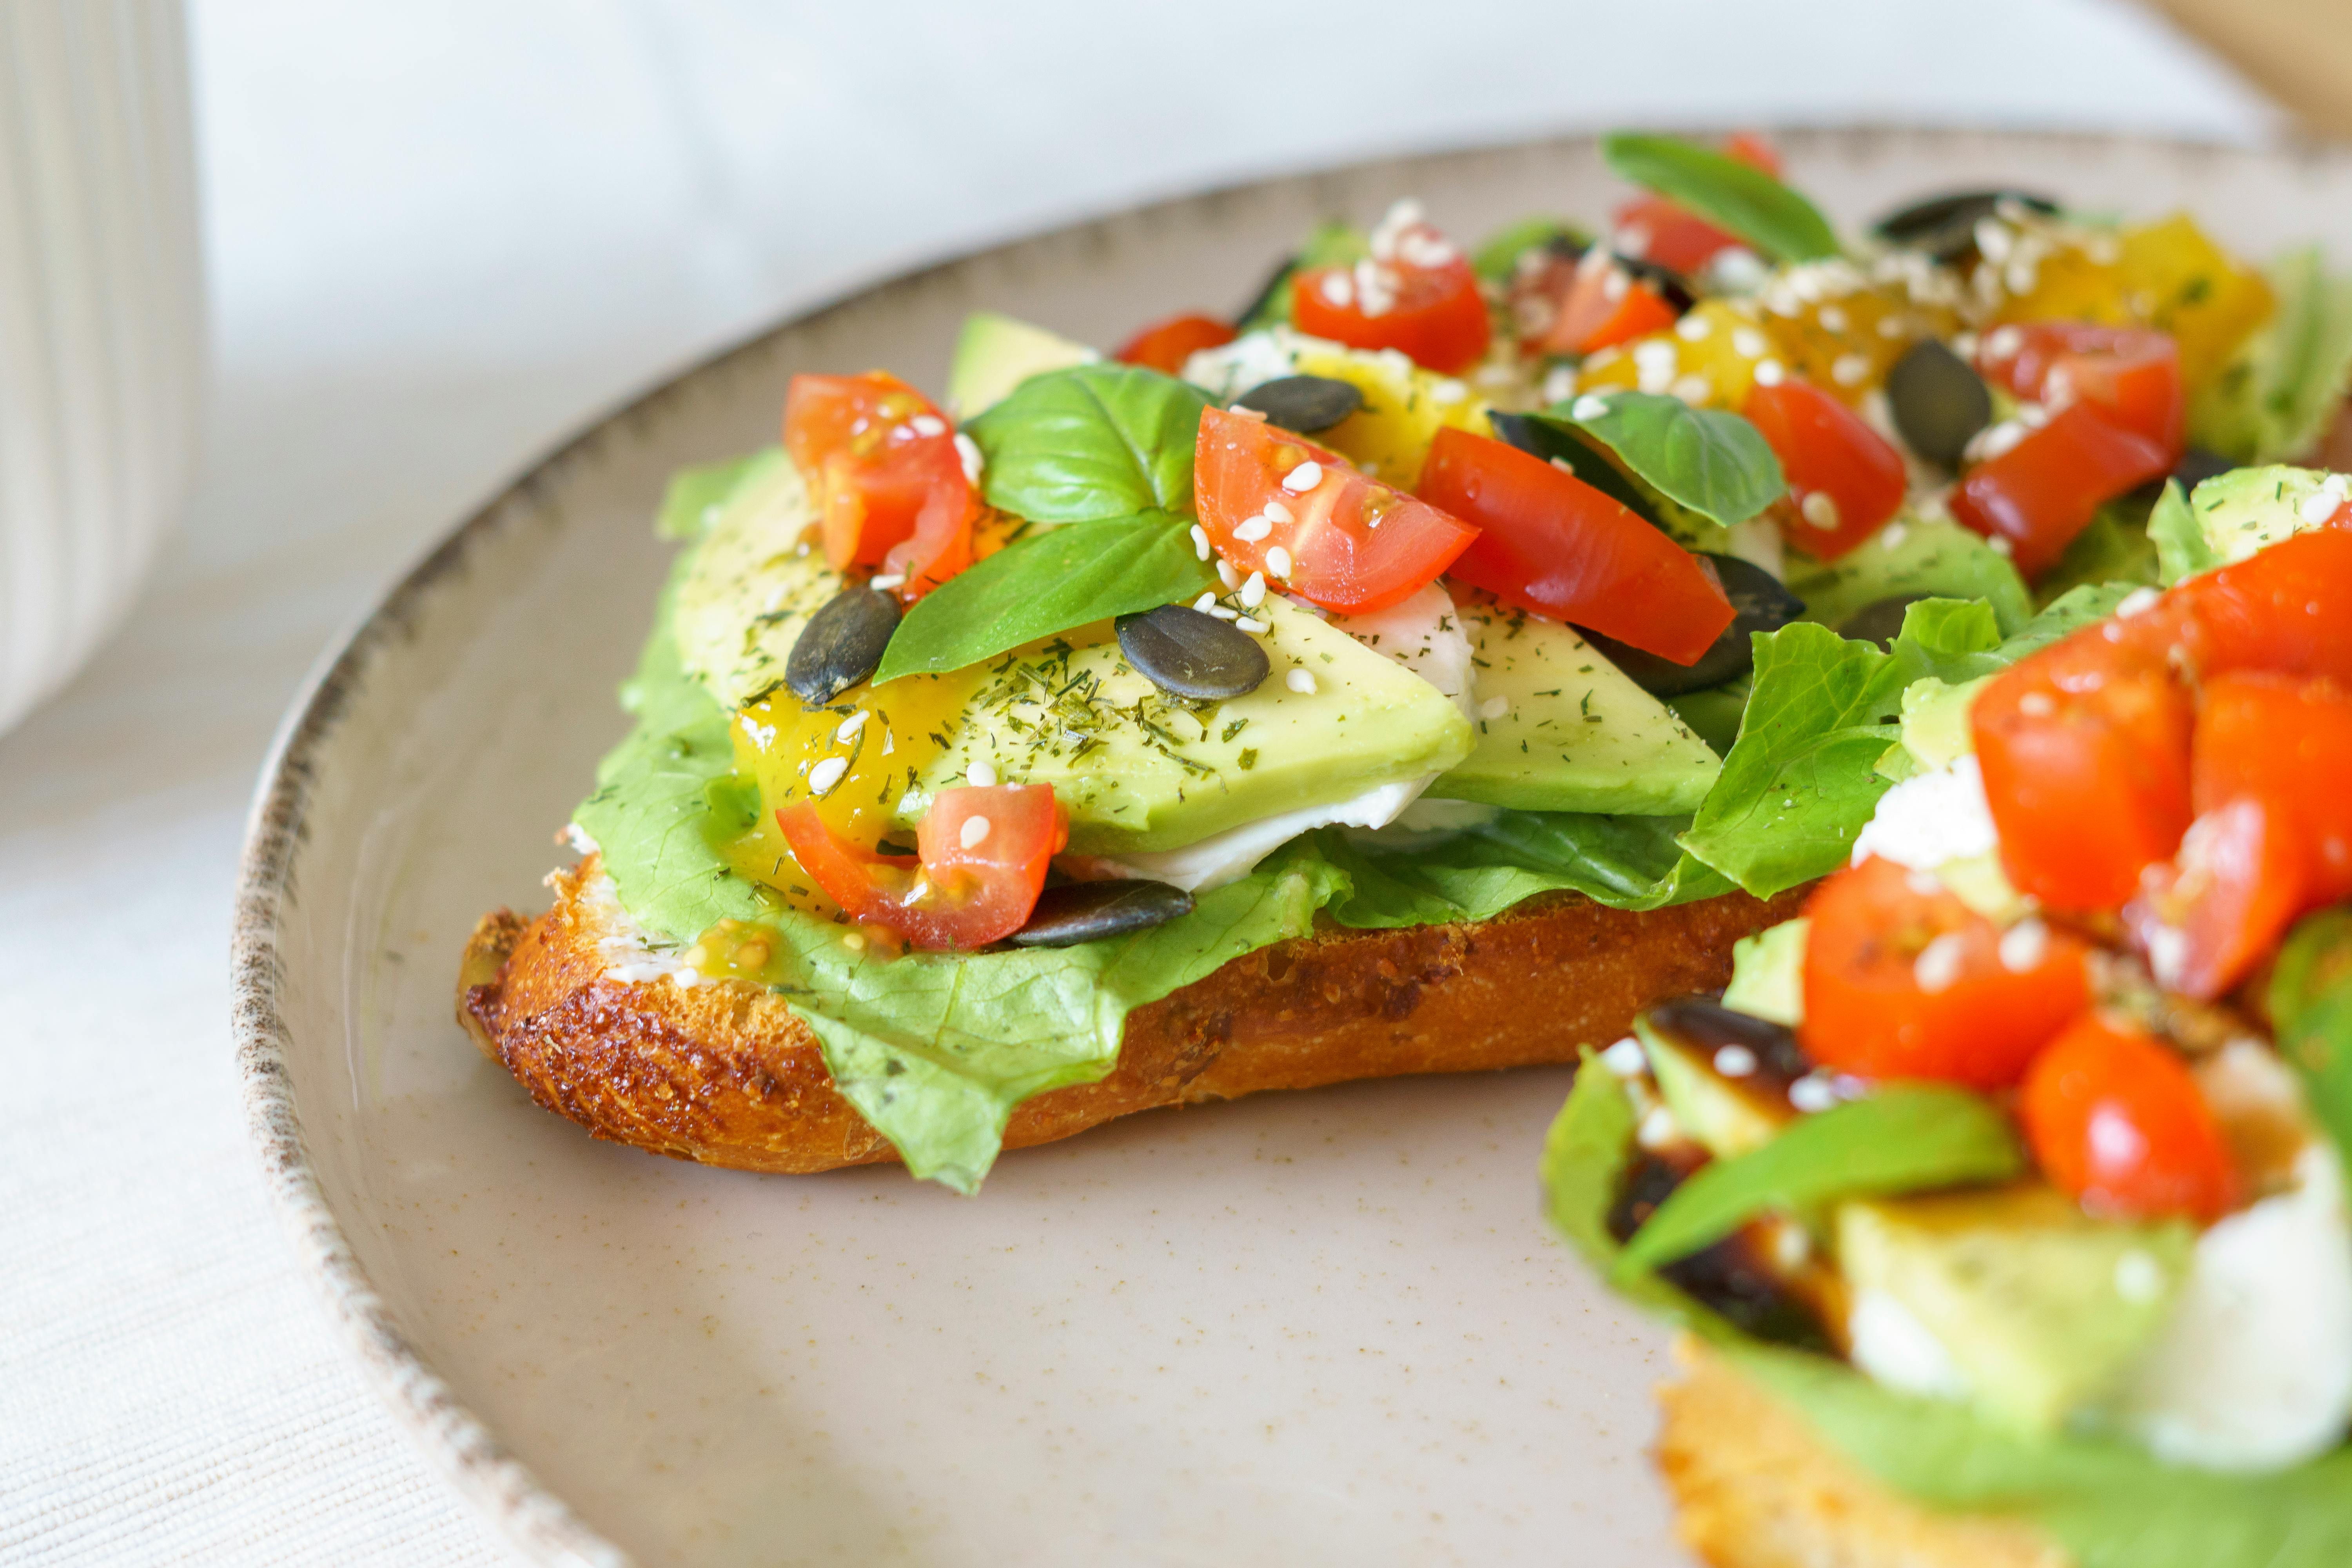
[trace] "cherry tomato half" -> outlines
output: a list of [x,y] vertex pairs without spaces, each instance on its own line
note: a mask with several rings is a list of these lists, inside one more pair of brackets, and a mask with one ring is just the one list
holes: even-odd
[[2077,400],[2100,411],[2111,423],[2155,440],[2176,461],[2184,443],[2185,399],[2177,345],[2168,333],[2149,330],[2054,321],[2008,325],[1983,335],[1978,363],[1983,374],[2025,399],[2060,405]]
[[1048,785],[959,786],[940,791],[918,829],[918,857],[882,856],[835,836],[822,820],[814,803],[804,800],[777,810],[778,824],[802,869],[856,921],[892,930],[920,949],[971,950],[1010,935],[1026,922],[1044,883],[1050,858],[1067,842],[1066,819]]
[[2258,794],[2233,796],[2195,818],[2173,859],[2143,871],[2141,894],[2124,907],[2124,918],[2159,984],[2190,996],[2208,1000],[2223,994],[2249,973],[2305,905],[2310,851],[2292,815]]
[[1195,510],[1219,552],[1244,571],[1255,571],[1314,604],[1350,615],[1395,605],[1442,574],[1476,535],[1474,526],[1360,473],[1330,451],[1250,414],[1209,408],[1202,416],[1195,453]]
[[1451,566],[1452,575],[1538,614],[1583,626],[1684,665],[1696,662],[1734,618],[1735,611],[1707,565],[1615,500],[1537,457],[1496,440],[1449,426],[1437,432],[1418,486],[1423,497],[1478,529],[1477,537]]
[[2035,1053],[2087,1005],[2089,994],[2082,948],[2073,939],[2038,925],[2016,927],[2005,933],[1932,881],[1874,856],[1822,881],[1809,901],[1801,1039],[1815,1060],[1864,1078],[1938,1079],[1990,1090],[2016,1082]]
[[1895,513],[1905,498],[1908,475],[1901,454],[1843,402],[1800,378],[1787,377],[1773,384],[1754,384],[1741,410],[1776,453],[1789,483],[1792,520],[1784,519],[1783,530],[1790,542],[1819,561],[1835,560],[1872,535]]
[[1528,333],[1519,345],[1523,353],[1586,354],[1672,328],[1678,313],[1651,283],[1638,279],[1604,248],[1596,246],[1573,265],[1556,260],[1530,283],[1548,304],[1528,320],[1549,320],[1543,330]]
[[1230,343],[1237,334],[1232,325],[1206,314],[1190,313],[1171,317],[1146,326],[1118,349],[1114,356],[1119,362],[1149,367],[1171,375],[1181,375],[1185,362],[1196,352]]
[[1475,272],[1459,249],[1426,223],[1411,223],[1374,237],[1374,255],[1351,266],[1303,269],[1293,280],[1293,322],[1300,331],[1365,350],[1398,349],[1429,370],[1452,375],[1482,359],[1491,341],[1491,321]]
[[2352,896],[2352,692],[2329,681],[2257,672],[2236,672],[2207,679],[2199,693],[2191,779],[2194,807],[2202,816],[2240,796],[2259,795],[2284,812],[2298,831],[2308,856],[2304,868],[2309,904],[2330,904]]
[[2177,1055],[2155,1038],[2088,1013],[2073,1024],[2035,1059],[2024,1083],[2019,1108],[2033,1155],[2052,1182],[2096,1214],[2121,1218],[2156,1218],[2179,1214],[2208,1223],[2226,1212],[2237,1199],[2238,1181],[2223,1135],[2187,1068]]
[[920,393],[885,373],[848,376],[795,374],[789,385],[783,426],[784,444],[815,498],[828,561],[839,571],[864,564],[902,575],[901,596],[912,600],[971,563],[971,524],[979,508],[949,423]]
[[2149,615],[2091,626],[2013,666],[1991,680],[1970,709],[1971,728],[2005,871],[2018,889],[2058,910],[2116,909],[2137,892],[2142,870],[2172,856],[2191,819],[2189,754],[2194,709],[2158,642],[2129,636],[2136,625],[2161,626],[2170,617]]
[[2007,542],[2018,569],[2031,580],[2047,569],[2093,519],[2099,506],[2171,469],[2174,456],[2154,439],[2114,424],[2087,404],[2077,403],[2063,409],[2006,451],[1969,470],[1949,499],[1952,517],[1981,535]]

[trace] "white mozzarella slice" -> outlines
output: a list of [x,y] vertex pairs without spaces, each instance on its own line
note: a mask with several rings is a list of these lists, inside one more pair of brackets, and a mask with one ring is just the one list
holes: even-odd
[[1397,818],[1437,776],[1429,774],[1377,787],[1347,801],[1311,806],[1248,823],[1178,849],[1089,861],[1087,873],[1097,876],[1129,876],[1167,882],[1195,892],[1238,880],[1285,843],[1305,832],[1323,826],[1380,827]]
[[1991,853],[1999,846],[1976,757],[1969,754],[1942,768],[1916,774],[1887,790],[1854,843],[1851,858],[1855,865],[1874,854],[1916,871],[1930,872],[1951,861]]
[[1476,721],[1473,648],[1450,595],[1440,583],[1433,581],[1398,604],[1382,610],[1331,618],[1330,625],[1423,678],[1456,703],[1467,719]]

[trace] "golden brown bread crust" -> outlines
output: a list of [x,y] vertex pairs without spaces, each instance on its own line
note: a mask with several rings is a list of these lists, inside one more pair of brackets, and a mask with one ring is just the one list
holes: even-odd
[[[1796,913],[1801,890],[1765,902],[1739,893],[1643,914],[1613,910],[1570,894],[1537,898],[1490,921],[1365,932],[1332,927],[1248,954],[1128,1017],[1118,1065],[1102,1081],[1049,1091],[1017,1107],[1003,1140],[1008,1148],[1053,1142],[1133,1110],[1366,1078],[1559,1063],[1624,1033],[1636,1011],[1662,998],[1724,984],[1735,940]],[[551,879],[555,906],[530,921],[503,910],[484,917],[468,942],[460,973],[457,1016],[488,1055],[509,1068],[540,1103],[605,1138],[703,1163],[803,1173],[897,1158],[891,1148],[834,1089],[815,1037],[777,995],[732,980],[683,989],[665,981],[627,983],[607,977],[596,903],[581,896],[597,867],[593,857]]]
[[1678,1505],[1677,1531],[1685,1543],[1714,1568],[2070,1568],[2071,1557],[2039,1530],[2019,1521],[1936,1512],[1895,1494],[1818,1439],[1801,1419],[1722,1360],[1686,1339],[1676,1349],[1687,1375],[1659,1391],[1664,1416],[1656,1458]]

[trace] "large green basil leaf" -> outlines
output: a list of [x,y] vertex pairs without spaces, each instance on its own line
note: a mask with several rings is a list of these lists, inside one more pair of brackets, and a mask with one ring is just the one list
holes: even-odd
[[1643,481],[1670,500],[1727,528],[1754,516],[1786,492],[1787,484],[1777,457],[1752,423],[1722,410],[1695,408],[1672,395],[1622,390],[1583,395],[1546,410],[1547,416],[1571,424],[1608,447]]
[[1127,518],[1060,527],[1024,538],[961,573],[912,606],[894,633],[873,680],[878,685],[908,674],[958,670],[1040,637],[1110,617],[1158,608],[1216,586],[1214,574],[1198,558],[1187,520],[1161,510]]
[[1840,251],[1835,234],[1823,216],[1804,197],[1770,174],[1717,151],[1672,137],[1620,132],[1602,138],[1603,159],[1618,176],[1660,194],[1748,244],[1769,260],[1792,262],[1833,257]]
[[982,489],[989,504],[1041,523],[1097,521],[1154,510],[1188,513],[1193,510],[1193,461],[1201,413],[1210,400],[1182,381],[1146,368],[1115,363],[1089,363],[1033,376],[965,426],[985,458]]
[[1748,1221],[1770,1210],[1801,1210],[1838,1200],[1996,1182],[2014,1177],[2025,1170],[2025,1158],[2007,1116],[1987,1100],[1956,1087],[1896,1086],[1798,1120],[1761,1146],[1739,1156],[1709,1162],[1679,1185],[1625,1244],[1614,1268],[1621,1279],[1675,1260],[1727,1237]]

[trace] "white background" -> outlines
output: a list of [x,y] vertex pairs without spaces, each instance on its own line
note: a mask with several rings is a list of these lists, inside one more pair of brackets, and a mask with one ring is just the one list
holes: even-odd
[[763,5],[735,0],[195,0],[194,25],[218,363],[207,465],[188,523],[123,632],[63,695],[0,745],[0,1552],[5,1562],[497,1563],[505,1552],[406,1446],[330,1334],[269,1215],[241,1131],[227,1037],[227,913],[244,809],[272,729],[312,663],[400,569],[475,502],[589,416],[757,324],[904,265],[1139,199],[1371,154],[1633,121],[1672,126],[1910,121],[2121,128],[2245,142],[2283,128],[2254,93],[2143,14],[2110,0],[1696,0],[1336,6],[1270,0],[1144,5],[1043,0]]

